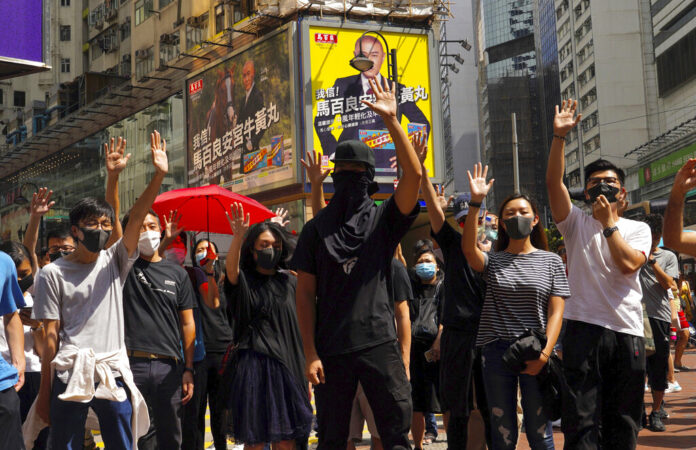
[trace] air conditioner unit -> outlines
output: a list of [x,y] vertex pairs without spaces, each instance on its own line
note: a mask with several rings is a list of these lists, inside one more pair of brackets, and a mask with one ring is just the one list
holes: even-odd
[[187,22],[190,26],[198,28],[203,28],[205,25],[207,21],[207,17],[204,15],[200,15],[202,16],[191,17],[187,19]]
[[135,55],[136,59],[142,60],[143,59],[147,59],[149,55],[149,51],[146,49],[142,49],[140,50],[136,50]]
[[111,8],[106,10],[106,20],[109,21],[116,19],[118,16],[118,9],[115,8]]
[[163,44],[171,45],[175,44],[176,36],[173,34],[169,34],[165,33],[165,34],[160,35],[160,43]]

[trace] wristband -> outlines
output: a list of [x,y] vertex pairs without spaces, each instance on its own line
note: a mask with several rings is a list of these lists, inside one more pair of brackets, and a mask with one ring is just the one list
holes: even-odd
[[193,375],[195,375],[195,371],[194,368],[188,367],[186,367],[182,370],[185,372],[189,372]]
[[567,139],[563,136],[562,136],[554,134],[553,137],[564,141]]
[[215,275],[213,271],[212,273],[205,272],[207,276],[213,276]]
[[547,358],[547,360],[550,359],[550,356],[543,351],[542,351],[539,353]]
[[470,201],[469,203],[468,201],[468,206],[471,207],[479,208],[483,205],[482,204],[481,202],[474,202]]

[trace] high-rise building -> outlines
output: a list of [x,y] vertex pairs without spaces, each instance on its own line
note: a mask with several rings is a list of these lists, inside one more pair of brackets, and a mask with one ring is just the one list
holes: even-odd
[[580,187],[584,182],[584,166],[599,158],[608,159],[623,168],[634,163],[623,157],[628,151],[646,141],[656,129],[651,122],[654,118],[650,113],[654,108],[654,97],[649,90],[650,80],[654,78],[654,70],[648,44],[651,33],[649,20],[646,27],[643,14],[645,1],[627,0],[595,1],[585,0],[555,0],[558,54],[561,95],[563,99],[573,98],[578,100],[578,111],[584,115],[581,124],[566,137],[566,171],[569,187]]
[[497,207],[514,189],[512,122],[512,114],[516,113],[516,125],[518,142],[519,180],[520,191],[530,195],[542,206],[546,204],[547,197],[544,176],[549,145],[549,138],[547,124],[553,118],[547,115],[558,98],[558,91],[552,81],[557,68],[550,56],[556,54],[554,16],[549,14],[549,2],[541,0],[498,0],[494,1],[478,1],[475,8],[477,54],[479,69],[479,109],[482,159],[489,165],[490,175],[496,179],[492,194],[488,198],[490,206]]

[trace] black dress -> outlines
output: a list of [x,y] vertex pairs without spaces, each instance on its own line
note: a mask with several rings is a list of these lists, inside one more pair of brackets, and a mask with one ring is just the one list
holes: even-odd
[[313,415],[308,394],[308,384],[304,375],[305,362],[295,307],[295,277],[281,271],[271,276],[252,271],[242,271],[239,275],[238,284],[233,286],[225,279],[225,288],[230,316],[235,318],[234,336],[239,346],[237,365],[233,379],[222,381],[229,384],[229,398],[224,400],[229,414],[230,433],[236,441],[251,445],[266,442],[275,442],[305,437],[310,434]]

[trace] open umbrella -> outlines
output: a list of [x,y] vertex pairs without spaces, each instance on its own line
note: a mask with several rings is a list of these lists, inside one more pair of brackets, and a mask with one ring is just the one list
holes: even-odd
[[202,231],[211,233],[232,234],[225,213],[230,213],[230,204],[237,202],[242,203],[245,214],[250,213],[250,224],[259,223],[276,215],[260,203],[248,197],[235,193],[216,185],[178,189],[163,193],[158,196],[153,204],[154,211],[159,215],[161,220],[171,211],[176,210],[183,217],[178,225],[188,231]]

